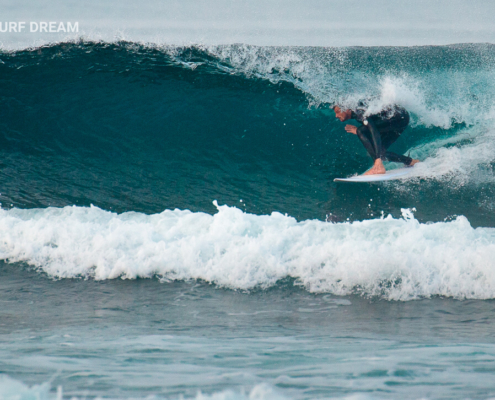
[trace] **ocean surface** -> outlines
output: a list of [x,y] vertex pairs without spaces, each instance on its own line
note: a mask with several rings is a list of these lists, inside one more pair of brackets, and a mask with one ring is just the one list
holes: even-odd
[[[257,46],[242,44],[177,46],[127,41],[101,41],[81,39],[0,52],[0,400],[102,399],[487,399],[495,397],[495,44],[396,47]],[[410,111],[411,124],[390,150],[422,160],[406,179],[370,184],[335,183],[332,179],[364,172],[372,163],[358,139],[346,132],[330,107],[336,103],[351,108],[368,98],[371,113],[396,103]]]

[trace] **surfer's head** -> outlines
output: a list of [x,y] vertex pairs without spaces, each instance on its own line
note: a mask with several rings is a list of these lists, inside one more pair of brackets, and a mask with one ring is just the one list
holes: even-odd
[[342,122],[351,119],[352,113],[353,112],[349,109],[345,110],[341,109],[341,107],[337,105],[333,106],[333,108],[336,115],[336,119],[337,118]]

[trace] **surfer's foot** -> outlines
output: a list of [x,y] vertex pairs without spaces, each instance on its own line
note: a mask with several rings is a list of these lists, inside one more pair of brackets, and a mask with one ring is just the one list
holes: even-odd
[[381,159],[376,159],[378,160],[375,160],[373,167],[369,170],[362,175],[366,175],[385,174],[386,172],[386,170]]
[[407,166],[411,167],[420,162],[420,160],[414,159],[412,159],[411,163]]

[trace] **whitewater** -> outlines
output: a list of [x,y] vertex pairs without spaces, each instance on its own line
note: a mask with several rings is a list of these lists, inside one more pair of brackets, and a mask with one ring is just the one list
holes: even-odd
[[472,228],[466,218],[459,217],[453,221],[421,225],[408,210],[404,210],[404,219],[390,217],[358,222],[333,224],[315,220],[298,222],[293,218],[276,213],[266,216],[247,214],[234,207],[220,206],[214,202],[219,211],[213,215],[176,210],[150,216],[134,213],[114,214],[96,207],[86,208],[69,207],[58,209],[1,211],[0,228],[4,233],[0,247],[0,257],[11,262],[25,262],[55,278],[133,279],[158,277],[163,281],[196,279],[233,289],[249,290],[258,287],[265,289],[290,276],[310,291],[346,295],[356,293],[371,296],[382,296],[390,300],[407,300],[438,295],[460,298],[489,299],[495,296],[495,275],[492,256],[495,251],[495,230],[491,228]]

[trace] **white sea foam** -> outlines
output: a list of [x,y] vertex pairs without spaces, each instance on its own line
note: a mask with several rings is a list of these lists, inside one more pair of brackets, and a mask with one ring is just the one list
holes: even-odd
[[430,179],[453,182],[457,185],[480,185],[488,183],[495,184],[495,178],[491,164],[495,161],[495,131],[486,131],[480,134],[478,129],[467,129],[454,137],[435,141],[411,150],[411,157],[418,158],[425,161],[416,165],[410,177],[416,177],[424,179]]
[[0,375],[0,399],[3,400],[62,400],[62,392],[60,387],[55,395],[50,394],[51,382],[47,382],[30,387],[19,381],[13,379],[5,375]]
[[[379,89],[379,95],[372,100],[368,105],[367,114],[371,114],[378,113],[390,105],[396,104],[404,107],[410,112],[417,116],[418,120],[414,121],[414,125],[435,126],[446,129],[450,128],[455,117],[454,111],[442,109],[436,106],[428,106],[425,98],[425,94],[419,82],[412,78],[405,76],[400,77],[386,76],[380,80]],[[366,98],[365,94],[354,95],[354,102],[360,101],[359,97]]]
[[283,400],[288,398],[280,394],[270,386],[266,384],[260,384],[253,387],[250,392],[247,393],[243,390],[239,392],[238,391],[228,390],[207,395],[200,393],[196,396],[196,400]]
[[[59,386],[56,393],[51,393],[51,382],[45,382],[40,385],[34,385],[31,387],[17,380],[11,378],[5,375],[0,375],[0,400],[63,400],[63,388]],[[207,394],[200,392],[194,397],[186,397],[180,396],[179,399],[212,400],[284,400],[288,398],[279,393],[271,386],[265,383],[261,383],[246,391],[245,389],[237,390],[225,390]],[[127,400],[138,399],[177,399],[177,397],[165,397],[150,396],[138,398],[134,397],[126,397]],[[72,400],[78,400],[78,397],[71,397]]]
[[397,219],[390,217],[359,222],[334,224],[315,220],[297,222],[294,218],[274,212],[270,215],[259,216],[245,213],[235,207],[219,206],[215,215],[178,210],[167,210],[159,214],[149,215],[131,212],[118,215],[95,207],[85,208],[72,206],[63,208],[0,210],[0,258],[12,262],[25,262],[57,278],[88,277],[101,280],[121,277],[129,279],[158,276],[165,280],[201,279],[228,288],[247,290],[257,287],[268,288],[282,278],[291,277],[312,292],[326,292],[342,295],[358,292],[372,296],[376,295],[393,300],[406,300],[435,295],[482,299],[495,298],[495,228],[472,228],[464,216],[450,222],[422,224],[415,220],[411,212],[404,210],[403,218]]

